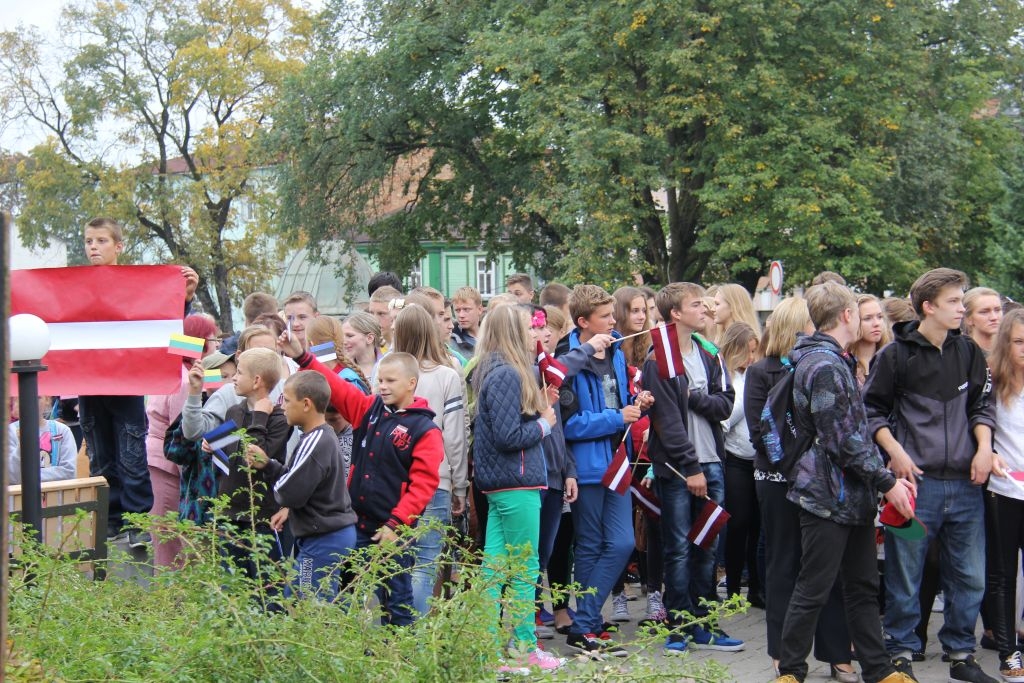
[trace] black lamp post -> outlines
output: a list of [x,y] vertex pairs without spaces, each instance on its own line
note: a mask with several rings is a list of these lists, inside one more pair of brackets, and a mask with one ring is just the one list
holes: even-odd
[[50,347],[50,335],[46,323],[36,316],[29,314],[20,314],[9,317],[10,358],[13,362],[12,370],[18,377],[19,407],[19,428],[22,499],[22,520],[28,533],[38,540],[42,539],[42,511],[40,483],[38,373],[47,369],[42,360]]

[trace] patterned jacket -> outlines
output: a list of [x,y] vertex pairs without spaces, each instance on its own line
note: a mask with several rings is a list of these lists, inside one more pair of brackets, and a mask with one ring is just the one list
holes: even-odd
[[[790,480],[789,499],[806,511],[839,524],[870,525],[874,520],[879,492],[885,493],[895,485],[895,478],[886,468],[869,430],[865,408],[853,372],[854,361],[831,336],[819,332],[799,339],[791,355],[796,366],[794,386],[794,410],[803,415],[803,424],[813,424],[816,432],[812,446],[795,464]],[[813,352],[824,349],[832,353]]]

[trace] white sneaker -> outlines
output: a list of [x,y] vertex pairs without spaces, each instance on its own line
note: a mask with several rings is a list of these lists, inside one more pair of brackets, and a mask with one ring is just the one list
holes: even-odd
[[612,603],[613,610],[611,619],[615,622],[629,622],[631,619],[628,609],[628,598],[624,591],[613,596]]
[[1024,658],[1019,650],[1000,662],[1000,675],[1005,683],[1019,683],[1024,681]]
[[663,604],[661,591],[652,591],[648,593],[647,608],[645,619],[659,622],[667,620],[667,612]]

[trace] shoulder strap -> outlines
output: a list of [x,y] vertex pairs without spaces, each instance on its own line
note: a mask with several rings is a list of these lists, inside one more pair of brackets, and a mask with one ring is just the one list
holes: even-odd
[[48,419],[47,424],[50,435],[51,450],[50,451],[51,466],[57,466],[59,459],[59,452],[57,443],[59,439],[57,425],[56,421],[52,419]]

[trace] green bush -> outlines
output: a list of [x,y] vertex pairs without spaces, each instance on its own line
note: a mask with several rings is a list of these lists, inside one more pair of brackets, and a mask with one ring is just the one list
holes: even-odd
[[[10,582],[9,624],[16,659],[6,672],[11,680],[227,682],[352,681],[357,682],[494,681],[505,631],[498,632],[491,620],[496,608],[488,599],[476,565],[460,565],[458,585],[445,586],[449,597],[435,601],[431,613],[406,629],[379,626],[380,611],[372,594],[381,576],[396,569],[391,559],[397,548],[376,546],[348,557],[351,580],[335,604],[314,600],[287,600],[267,594],[267,585],[282,585],[289,578],[285,569],[269,561],[264,547],[255,554],[263,559],[267,583],[261,586],[226,568],[217,547],[227,533],[213,524],[205,527],[140,517],[132,523],[144,524],[155,534],[179,534],[185,539],[188,560],[180,569],[159,571],[147,582],[116,577],[132,561],[125,556],[113,557],[107,581],[92,581],[77,563],[19,537],[20,556]],[[630,645],[630,657],[612,661],[573,660],[556,674],[537,674],[545,680],[666,680],[725,681],[728,673],[714,662],[697,664],[684,657],[667,662],[656,656],[665,631],[639,636]],[[714,608],[713,619],[743,608],[738,599]],[[251,531],[245,530],[240,541],[253,542]],[[423,531],[418,529],[404,532],[406,540]],[[277,612],[266,609],[274,604],[284,608]],[[521,564],[514,557],[509,572]]]

